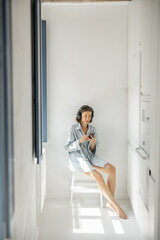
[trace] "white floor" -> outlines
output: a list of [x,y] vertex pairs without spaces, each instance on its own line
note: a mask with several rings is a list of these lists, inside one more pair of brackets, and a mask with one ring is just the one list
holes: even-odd
[[142,237],[132,209],[132,207],[129,199],[116,199],[116,200],[127,214],[128,219],[120,219],[113,211],[106,208],[100,208],[99,200],[85,199],[74,200],[73,208],[69,207],[69,202],[67,201],[46,200],[44,206],[42,214],[40,215],[39,224],[39,236],[38,240],[102,240],[121,240],[119,239],[128,240],[142,240]]

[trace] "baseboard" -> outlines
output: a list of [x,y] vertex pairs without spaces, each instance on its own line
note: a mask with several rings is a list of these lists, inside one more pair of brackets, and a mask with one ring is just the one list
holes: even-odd
[[[95,194],[97,193],[74,193],[74,198],[77,199],[79,198],[80,199],[90,198],[91,196],[95,199],[99,199],[100,195],[99,193]],[[129,199],[128,193],[115,193],[114,198],[117,199]]]
[[[74,193],[74,199],[82,199],[91,198],[91,197],[95,199],[99,199],[100,195],[99,193]],[[69,201],[70,199],[70,195],[66,197],[58,198],[59,197],[55,198],[55,195],[49,194],[47,194],[45,200],[63,200],[67,201],[65,200]],[[114,197],[117,199],[129,199],[128,193],[126,192],[118,192],[117,194],[116,192]]]
[[129,199],[128,193],[126,192],[122,192],[118,193],[115,193],[115,196],[113,197],[120,199]]

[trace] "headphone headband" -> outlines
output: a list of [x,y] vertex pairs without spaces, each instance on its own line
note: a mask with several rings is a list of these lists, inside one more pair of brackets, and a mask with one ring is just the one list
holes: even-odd
[[78,110],[80,111],[88,108],[92,108],[87,105],[84,106],[83,106]]

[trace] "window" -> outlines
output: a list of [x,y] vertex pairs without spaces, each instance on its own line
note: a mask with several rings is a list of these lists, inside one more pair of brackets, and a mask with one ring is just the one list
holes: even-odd
[[42,132],[43,142],[47,142],[47,76],[46,71],[47,73],[46,64],[46,21],[44,20],[42,20],[42,71],[43,75],[42,73],[43,91],[43,106],[42,110],[43,114],[42,119],[43,127]]
[[[33,134],[36,163],[39,164],[43,156],[42,149],[42,143],[47,141],[47,105],[46,70],[46,23],[41,21],[41,1],[39,0],[32,0],[32,56],[32,73],[33,105]],[[43,43],[43,48],[42,46]]]

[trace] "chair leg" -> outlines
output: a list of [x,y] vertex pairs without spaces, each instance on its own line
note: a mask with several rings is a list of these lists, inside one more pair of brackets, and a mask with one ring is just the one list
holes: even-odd
[[101,206],[103,209],[103,196],[101,192],[100,193],[100,200]]
[[70,207],[72,207],[73,197],[73,191],[71,189],[71,196],[70,203]]
[[72,187],[74,187],[75,177],[75,173],[72,173],[72,177],[71,188],[71,196],[70,203],[70,207],[72,207],[73,197],[73,192]]

